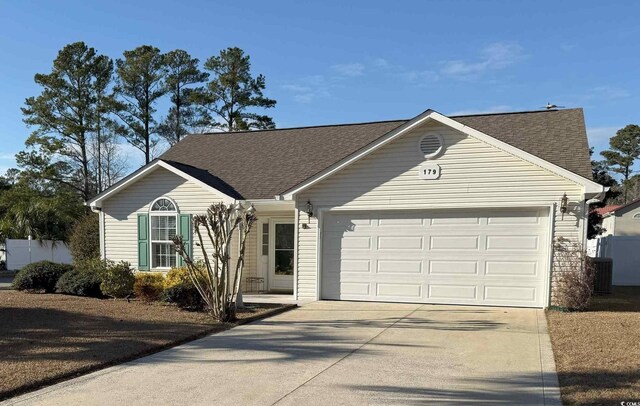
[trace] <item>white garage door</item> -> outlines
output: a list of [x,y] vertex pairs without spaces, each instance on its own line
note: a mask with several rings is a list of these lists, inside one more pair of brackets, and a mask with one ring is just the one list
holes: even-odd
[[502,209],[477,211],[363,212],[358,213],[336,212],[325,215],[323,223],[321,293],[323,299],[438,303],[541,307],[546,304],[544,300],[548,258],[548,209]]

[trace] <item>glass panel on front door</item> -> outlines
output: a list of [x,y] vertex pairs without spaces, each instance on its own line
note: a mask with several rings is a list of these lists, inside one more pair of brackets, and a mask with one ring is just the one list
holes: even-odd
[[275,224],[275,271],[274,269],[276,275],[293,275],[294,245],[294,224]]

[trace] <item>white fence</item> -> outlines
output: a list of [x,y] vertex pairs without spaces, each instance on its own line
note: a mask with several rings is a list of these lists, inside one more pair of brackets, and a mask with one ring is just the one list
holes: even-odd
[[49,240],[45,240],[41,242],[36,240],[16,239],[7,239],[5,243],[6,245],[6,260],[7,270],[18,270],[31,263],[46,260],[61,263],[71,263],[72,259],[68,247],[63,243],[58,241],[55,245]]
[[613,262],[613,285],[640,286],[640,236],[607,236],[587,241],[587,254],[592,257],[603,257],[612,258]]

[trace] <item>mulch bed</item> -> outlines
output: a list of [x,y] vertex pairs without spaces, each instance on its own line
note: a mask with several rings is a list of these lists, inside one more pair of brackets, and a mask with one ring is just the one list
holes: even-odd
[[216,332],[287,309],[292,307],[275,304],[248,305],[252,309],[238,314],[238,322],[230,324],[216,324],[206,313],[183,311],[173,306],[159,303],[146,304],[136,301],[86,298],[56,294],[31,294],[0,289],[0,400],[47,385],[156,352]]
[[555,311],[547,311],[547,316],[561,389],[563,404],[619,404],[623,401],[640,401],[640,287],[615,287],[612,295],[595,296],[589,310],[585,312],[566,313]]

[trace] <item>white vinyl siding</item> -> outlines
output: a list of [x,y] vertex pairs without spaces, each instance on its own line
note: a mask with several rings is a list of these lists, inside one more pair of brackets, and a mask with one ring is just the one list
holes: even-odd
[[[309,223],[305,212],[307,199],[311,201],[316,211],[333,209],[386,210],[484,208],[513,206],[522,207],[546,207],[558,203],[563,193],[567,193],[569,200],[569,212],[562,218],[557,209],[553,221],[555,235],[581,241],[583,188],[574,182],[474,138],[440,124],[431,122],[416,129],[374,152],[299,194],[295,199],[299,216],[297,264],[297,290],[299,299],[318,298],[317,239],[318,218],[314,217]],[[445,150],[438,158],[428,161],[442,166],[439,180],[423,180],[418,177],[419,166],[427,161],[418,148],[420,137],[430,131],[443,137]],[[308,227],[301,226],[308,222]]]
[[[203,214],[212,203],[222,202],[222,197],[166,169],[160,167],[154,171],[103,202],[105,257],[109,260],[130,262],[133,267],[137,267],[137,213],[143,213],[148,214],[150,206],[156,199],[165,196],[170,198],[177,204],[180,214]],[[193,253],[196,258],[201,257],[199,247],[193,246]]]

